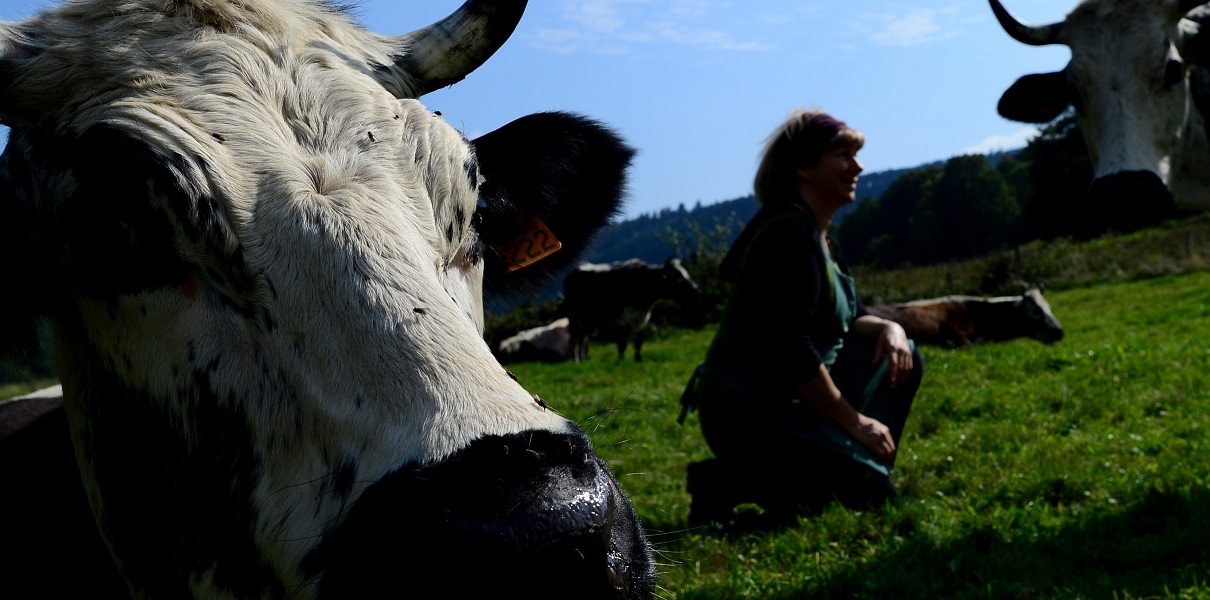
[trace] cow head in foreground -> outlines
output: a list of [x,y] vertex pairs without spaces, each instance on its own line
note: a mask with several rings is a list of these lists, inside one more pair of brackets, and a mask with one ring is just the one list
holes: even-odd
[[[498,290],[559,278],[591,236],[616,212],[632,151],[603,125],[575,115],[548,113],[523,118],[472,142],[414,99],[464,78],[507,39],[521,16],[525,0],[469,1],[445,20],[396,38],[365,32],[332,4],[299,0],[79,0],[0,28],[0,120],[12,130],[0,164],[0,240],[22,286],[16,324],[5,322],[0,339],[9,351],[31,338],[37,319],[50,322],[76,456],[96,522],[136,597],[374,597],[422,586],[452,597],[650,597],[653,584],[650,551],[631,505],[581,430],[537,402],[493,357],[482,336],[482,287]],[[558,238],[563,249],[529,267],[515,241],[535,231]]]
[[1094,170],[1089,200],[1098,212],[1111,211],[1110,222],[1152,221],[1178,208],[1210,209],[1210,155],[1201,104],[1210,100],[1210,75],[1205,36],[1198,36],[1202,11],[1189,12],[1202,3],[1198,0],[1084,0],[1060,22],[1046,25],[1028,25],[1013,17],[998,0],[989,0],[995,15],[1008,34],[1021,43],[1035,46],[1057,44],[1069,46],[1072,60],[1058,72],[1023,75],[1002,96],[997,111],[1007,119],[1031,123],[1047,123],[1074,106]]

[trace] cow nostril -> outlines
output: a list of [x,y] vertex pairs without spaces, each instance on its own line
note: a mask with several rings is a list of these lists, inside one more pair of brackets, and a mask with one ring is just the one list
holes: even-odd
[[1172,193],[1157,174],[1149,171],[1123,171],[1095,179],[1088,191],[1089,215],[1097,226],[1130,231],[1155,224],[1176,213]]
[[[405,566],[434,580],[456,581],[458,597],[494,597],[509,589],[530,598],[561,598],[574,589],[576,598],[651,598],[653,586],[650,550],[632,507],[581,431],[572,434],[532,431],[519,434],[481,438],[454,456],[434,465],[406,467],[384,478],[365,491],[339,529],[326,538],[310,564],[325,566],[321,586],[331,597],[363,597],[379,591],[368,574],[393,572]],[[398,541],[416,538],[434,540],[421,548]],[[466,578],[463,570],[467,564],[476,564],[476,577]],[[363,543],[368,539],[383,541],[380,545]]]

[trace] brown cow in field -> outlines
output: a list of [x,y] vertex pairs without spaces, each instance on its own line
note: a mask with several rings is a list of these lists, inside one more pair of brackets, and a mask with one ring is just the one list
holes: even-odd
[[956,295],[897,304],[872,305],[866,308],[874,315],[897,322],[904,328],[910,338],[919,344],[958,347],[980,342],[1004,341],[1028,336],[1048,344],[1062,339],[1065,332],[1039,289],[1030,289],[1022,295],[990,298]]

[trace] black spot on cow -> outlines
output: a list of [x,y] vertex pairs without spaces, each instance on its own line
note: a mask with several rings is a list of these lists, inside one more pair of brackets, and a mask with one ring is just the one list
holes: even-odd
[[[129,597],[127,587],[97,530],[80,478],[75,455],[69,440],[69,425],[61,397],[0,402],[0,455],[14,460],[0,460],[0,478],[7,492],[0,494],[0,514],[5,515],[4,544],[10,549],[0,570],[5,574],[4,590],[10,597],[103,598]],[[16,574],[36,582],[36,590],[10,587]],[[70,565],[71,576],[64,576],[63,567]]]
[[[274,596],[284,597],[284,586],[266,584],[276,579],[265,565],[254,539],[255,510],[250,499],[260,472],[251,434],[246,425],[246,415],[237,407],[223,406],[223,400],[210,392],[208,369],[197,369],[193,376],[201,385],[180,391],[172,401],[151,397],[120,382],[112,373],[94,373],[91,400],[83,406],[89,422],[97,488],[103,493],[120,489],[128,501],[107,506],[100,525],[107,531],[115,553],[126,558],[126,576],[154,597],[187,597],[191,594],[176,570],[180,564],[213,566],[213,578],[237,597],[262,597],[268,588]],[[168,403],[189,405],[191,427],[186,432],[166,408]],[[249,570],[248,565],[263,565]]]
[[480,174],[477,156],[472,151],[472,155],[463,163],[463,170],[466,176],[469,187],[473,191],[478,191],[480,183]]
[[[179,284],[193,269],[178,253],[175,245],[176,229],[173,222],[153,199],[154,194],[176,195],[175,176],[142,142],[103,126],[92,128],[71,145],[70,169],[76,182],[75,192],[64,205],[65,229],[62,242],[71,257],[69,277],[79,293],[105,300],[124,294]],[[173,208],[181,203],[169,202]]]
[[[357,463],[356,459],[352,457],[348,457],[332,475],[332,493],[336,499],[343,502],[349,497],[357,480]],[[360,399],[357,404],[360,406]]]
[[272,313],[267,307],[262,306],[260,312],[261,322],[266,332],[273,333],[277,328],[277,322]]

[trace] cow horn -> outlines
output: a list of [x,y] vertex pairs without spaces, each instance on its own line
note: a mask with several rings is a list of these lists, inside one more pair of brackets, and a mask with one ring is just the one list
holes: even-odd
[[403,53],[394,66],[408,76],[411,96],[416,97],[457,82],[482,64],[501,47],[514,31],[526,7],[527,0],[467,0],[458,10],[441,21],[398,37],[394,40]]
[[1029,45],[1037,46],[1057,44],[1063,44],[1062,36],[1063,28],[1063,22],[1059,22],[1041,26],[1030,25],[1023,23],[1010,14],[998,0],[989,0],[992,9],[997,19],[1008,34],[1019,42]]

